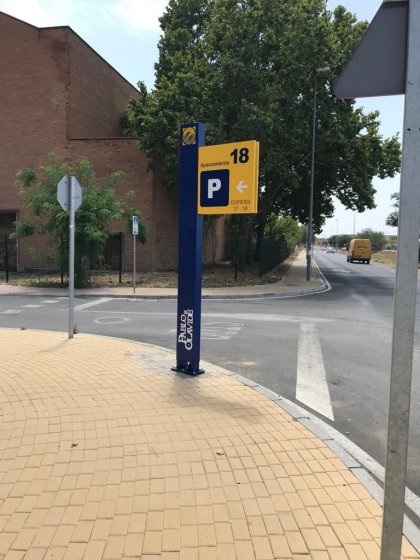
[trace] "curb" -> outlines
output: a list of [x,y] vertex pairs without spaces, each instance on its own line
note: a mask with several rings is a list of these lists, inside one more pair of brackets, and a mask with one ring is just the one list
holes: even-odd
[[[281,299],[293,297],[298,297],[320,293],[331,290],[331,286],[319,268],[314,259],[313,262],[321,282],[319,287],[305,288],[282,292],[261,292],[253,294],[207,294],[201,295],[201,300],[233,300],[276,299]],[[112,294],[104,292],[95,292],[94,290],[90,293],[77,293],[77,289],[75,292],[75,298],[103,297],[109,297],[113,299],[146,300],[177,300],[177,292],[174,294]],[[42,288],[31,288],[34,290],[40,290],[40,293],[28,292],[16,292],[0,293],[0,296],[24,296],[47,297],[61,297],[68,298],[68,293],[62,293],[50,292],[47,288],[44,292]],[[291,268],[291,266],[280,282],[281,283],[286,279]]]

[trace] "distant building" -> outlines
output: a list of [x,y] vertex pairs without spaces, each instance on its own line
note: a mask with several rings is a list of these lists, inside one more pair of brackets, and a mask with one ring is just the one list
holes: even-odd
[[[4,259],[4,233],[13,228],[14,221],[23,217],[25,212],[16,184],[16,172],[23,168],[36,168],[47,163],[47,155],[52,152],[64,161],[73,162],[83,156],[91,161],[99,178],[114,170],[121,170],[126,174],[119,187],[119,194],[128,191],[135,192],[130,204],[140,209],[149,232],[147,244],[137,247],[138,269],[151,270],[174,268],[177,263],[178,212],[176,202],[168,200],[156,175],[147,170],[147,157],[138,147],[138,141],[134,138],[125,137],[120,124],[121,113],[131,96],[138,97],[140,93],[69,27],[38,28],[0,12],[0,112],[0,270]],[[18,269],[47,267],[51,265],[45,242],[40,244],[36,255],[31,255],[29,250],[34,244],[34,239],[20,239],[18,246],[9,246],[11,266]],[[223,256],[224,236],[223,222],[214,225],[213,235],[204,243],[207,248],[207,260],[217,260]],[[126,269],[130,269],[132,250],[131,235],[125,244]],[[114,264],[116,244],[111,238],[107,252],[109,264]],[[122,229],[120,223],[116,228],[116,233]]]

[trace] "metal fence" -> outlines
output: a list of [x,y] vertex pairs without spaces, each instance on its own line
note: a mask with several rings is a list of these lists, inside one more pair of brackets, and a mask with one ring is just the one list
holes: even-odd
[[267,272],[271,270],[290,256],[291,252],[286,243],[270,238],[263,238],[261,241],[259,255],[259,275],[262,276]]

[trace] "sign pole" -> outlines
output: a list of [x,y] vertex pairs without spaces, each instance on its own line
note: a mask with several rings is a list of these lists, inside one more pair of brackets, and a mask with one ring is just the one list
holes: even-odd
[[381,560],[399,560],[401,553],[405,497],[411,387],[417,283],[417,270],[420,218],[420,190],[417,185],[420,171],[420,2],[410,0],[408,7],[409,11],[406,78],[401,177],[396,280],[389,411],[384,500],[384,510],[382,531]]
[[7,233],[6,231],[4,240],[5,246],[5,267],[6,279],[6,283],[10,282],[9,281],[9,257],[8,238],[8,231]]
[[65,175],[57,185],[57,200],[63,209],[69,213],[69,323],[68,328],[69,334],[69,338],[73,338],[75,328],[74,321],[74,271],[75,249],[75,213],[82,203],[82,189],[76,177]]
[[137,293],[136,292],[136,237],[134,233],[133,235],[133,294]]
[[133,292],[135,295],[136,289],[136,236],[138,235],[139,231],[139,220],[138,216],[137,216],[132,215],[132,223],[133,245]]
[[198,167],[199,147],[204,145],[205,139],[205,129],[204,124],[197,122],[181,126],[180,137],[179,228],[178,277],[177,337],[176,354],[176,365],[171,370],[196,375],[205,372],[199,367],[200,355],[201,307],[202,240],[203,232],[203,216],[197,214],[198,191]]
[[69,187],[68,191],[69,195],[69,268],[69,338],[73,338],[74,332],[74,269],[75,247],[75,222],[74,197],[73,193],[74,191],[73,176],[69,176]]

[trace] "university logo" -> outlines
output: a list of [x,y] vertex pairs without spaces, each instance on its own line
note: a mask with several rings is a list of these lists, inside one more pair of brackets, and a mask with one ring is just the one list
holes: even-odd
[[183,145],[194,145],[196,142],[196,129],[193,127],[187,127],[183,129],[182,137],[182,141]]

